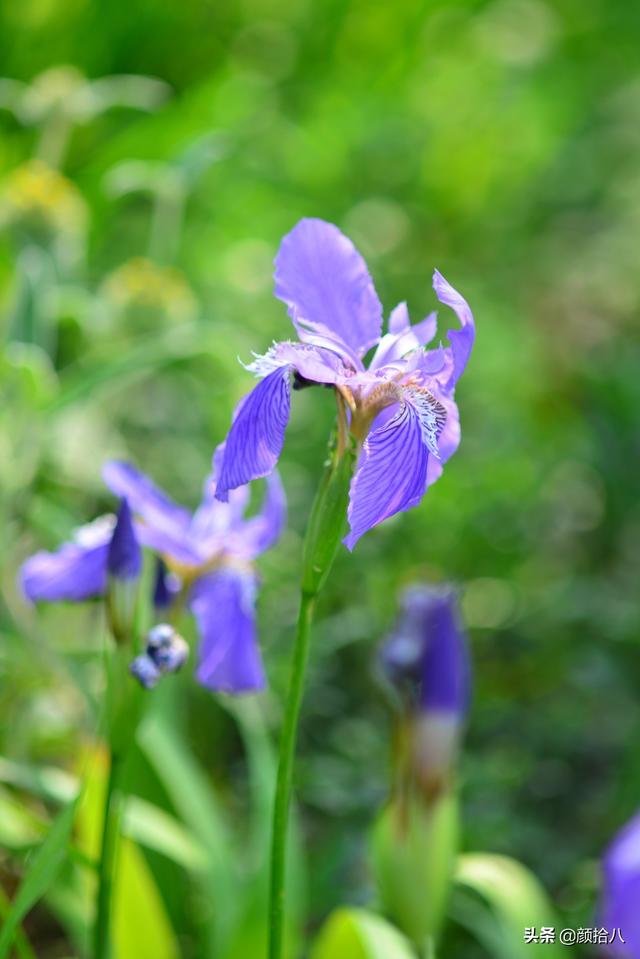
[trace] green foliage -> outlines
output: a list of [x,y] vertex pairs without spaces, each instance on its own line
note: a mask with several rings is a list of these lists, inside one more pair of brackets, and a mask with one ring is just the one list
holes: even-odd
[[443,924],[458,842],[458,811],[456,795],[446,794],[428,804],[420,797],[412,797],[402,802],[392,801],[383,809],[374,826],[371,847],[373,869],[383,912],[420,948],[429,938],[436,939]]
[[454,913],[459,922],[467,927],[473,937],[483,942],[490,954],[498,959],[525,959],[536,950],[554,958],[565,954],[564,947],[557,942],[525,942],[524,930],[532,927],[539,931],[543,926],[552,929],[556,941],[560,931],[556,914],[543,888],[534,875],[521,864],[511,858],[483,853],[473,853],[459,857],[455,878],[456,884],[480,898],[459,896]]
[[343,959],[415,959],[415,954],[406,939],[392,926],[380,917],[363,909],[342,909],[335,912],[327,921],[312,950],[311,959],[334,959],[339,956]]
[[44,895],[55,880],[63,865],[73,825],[77,805],[72,801],[61,811],[53,824],[46,838],[28,863],[19,889],[14,898],[10,908],[4,916],[0,937],[0,958],[4,959],[8,956],[19,924],[36,902]]

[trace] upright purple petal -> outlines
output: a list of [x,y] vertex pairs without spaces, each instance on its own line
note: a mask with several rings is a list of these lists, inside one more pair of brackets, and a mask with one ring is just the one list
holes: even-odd
[[390,334],[396,335],[401,334],[409,328],[410,322],[408,308],[406,302],[401,302],[393,309],[389,317],[388,328]]
[[436,269],[433,279],[433,287],[440,301],[449,306],[456,312],[461,325],[460,329],[449,330],[447,334],[451,346],[452,362],[452,369],[446,388],[453,388],[465,369],[474,343],[475,335],[475,323],[470,307],[466,301],[445,279]]
[[265,676],[256,635],[255,614],[256,581],[253,574],[228,568],[206,576],[197,583],[190,603],[191,610],[195,616],[200,636],[199,664],[196,673],[198,681],[211,690],[236,694],[261,690],[265,685]]
[[284,441],[284,435],[290,412],[290,367],[277,368],[263,379],[240,404],[227,437],[215,494],[217,499],[226,501],[230,490],[267,475],[272,471],[280,455]]
[[40,551],[27,560],[21,568],[20,577],[21,586],[24,594],[31,602],[44,601],[54,602],[59,601],[79,602],[104,594],[107,583],[107,558],[109,547],[109,539],[99,544],[88,547],[75,543],[67,543],[55,552]]
[[382,308],[364,260],[351,241],[335,226],[319,219],[302,219],[283,240],[275,261],[275,295],[287,304],[291,318],[298,329],[322,327],[333,332],[360,357],[380,339],[382,321]]
[[404,402],[393,417],[382,426],[372,431],[365,440],[356,472],[351,484],[348,514],[350,532],[343,542],[351,551],[359,538],[372,527],[393,515],[416,506],[425,492],[429,451],[425,443],[419,413],[412,403]]
[[[220,549],[234,529],[242,526],[244,514],[249,501],[249,489],[246,485],[233,490],[229,494],[227,501],[223,502],[216,498],[216,485],[215,474],[211,474],[205,482],[202,500],[194,514],[187,533],[190,546],[204,561]],[[214,459],[214,470],[219,470],[222,457],[217,450]]]
[[142,552],[135,533],[130,509],[127,500],[123,499],[119,508],[115,526],[109,548],[107,562],[108,571],[110,575],[119,580],[130,580],[137,579],[140,575],[142,567]]
[[423,320],[413,326],[410,325],[406,303],[402,302],[392,312],[389,319],[389,332],[383,336],[369,365],[371,371],[378,370],[383,366],[398,362],[411,351],[420,349],[434,338],[437,327],[437,318],[434,311]]
[[[640,813],[637,813],[618,833],[608,848],[603,858],[603,886],[598,921],[598,925],[608,930],[614,940],[607,948],[606,953],[611,956],[638,959],[640,953]],[[626,943],[621,943],[618,936],[614,934],[617,929]]]
[[106,484],[113,493],[127,500],[133,513],[140,517],[146,525],[160,532],[166,532],[169,537],[179,538],[191,519],[189,511],[177,504],[161,490],[144,474],[128,463],[120,461],[108,461],[103,468],[103,478]]

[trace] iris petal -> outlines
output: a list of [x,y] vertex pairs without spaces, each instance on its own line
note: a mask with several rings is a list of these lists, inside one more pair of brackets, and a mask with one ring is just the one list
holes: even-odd
[[226,501],[230,490],[266,475],[272,471],[280,455],[284,441],[284,435],[290,412],[290,367],[281,367],[268,374],[239,405],[231,428],[227,437],[215,494],[217,499]]
[[103,479],[111,491],[128,501],[131,510],[151,526],[174,534],[184,530],[190,521],[189,511],[177,504],[160,489],[144,474],[128,463],[121,461],[108,461],[103,468]]
[[266,480],[266,490],[260,512],[247,520],[238,529],[237,533],[232,542],[233,551],[247,559],[251,559],[264,552],[276,543],[280,536],[286,521],[287,504],[283,486],[278,472],[274,471]]
[[360,537],[371,528],[393,515],[416,506],[425,492],[429,454],[419,410],[410,402],[405,401],[390,420],[370,433],[364,443],[357,470],[351,485],[348,514],[350,532],[343,542],[351,550]]
[[107,582],[107,558],[111,533],[108,533],[103,543],[89,547],[85,547],[76,543],[67,543],[55,552],[40,551],[28,559],[21,568],[20,579],[23,592],[31,602],[44,601],[68,601],[79,602],[104,594]]
[[287,304],[290,315],[300,335],[305,329],[322,328],[331,331],[360,357],[380,339],[382,320],[382,308],[364,260],[351,241],[335,226],[319,219],[303,219],[283,238],[275,263],[275,295]]
[[189,605],[196,619],[201,640],[197,676],[199,682],[213,691],[232,693],[252,692],[263,689],[265,685],[265,676],[256,635],[255,612],[256,581],[253,574],[227,569],[205,577],[198,582]]
[[409,352],[424,346],[434,338],[437,326],[437,318],[434,311],[423,320],[413,326],[410,325],[406,303],[401,303],[392,312],[389,319],[389,332],[382,337],[369,366],[370,371],[376,370],[385,365],[396,363]]
[[433,286],[439,300],[446,305],[450,306],[456,313],[461,325],[460,329],[449,330],[447,334],[451,347],[452,368],[446,387],[452,389],[464,371],[474,344],[475,334],[475,325],[473,315],[467,302],[445,279],[436,269],[433,279]]

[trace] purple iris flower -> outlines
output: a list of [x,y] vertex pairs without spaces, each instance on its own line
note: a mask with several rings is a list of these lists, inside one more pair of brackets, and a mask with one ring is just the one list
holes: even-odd
[[640,811],[628,822],[616,836],[606,851],[603,860],[603,889],[598,924],[608,931],[611,942],[607,949],[608,955],[630,959],[640,959]]
[[459,738],[470,703],[470,662],[466,636],[460,620],[456,590],[449,586],[413,586],[405,591],[401,612],[391,634],[382,647],[380,661],[384,673],[397,692],[407,715],[410,741],[410,766],[417,779],[428,792],[437,791],[446,779],[457,753]]
[[265,676],[256,636],[255,605],[258,583],[253,560],[277,541],[285,520],[286,506],[283,489],[277,472],[269,477],[261,512],[246,518],[249,495],[248,487],[237,489],[225,504],[215,498],[216,484],[213,474],[206,480],[202,502],[193,514],[173,501],[144,475],[126,462],[106,463],[103,473],[106,484],[115,494],[126,498],[137,519],[137,534],[141,542],[155,551],[162,560],[161,575],[171,577],[170,585],[164,578],[162,587],[154,586],[156,602],[160,592],[165,605],[177,585],[196,621],[200,638],[198,680],[211,690],[237,693],[259,690],[265,686]]
[[141,573],[142,561],[141,550],[135,532],[128,503],[123,498],[117,516],[104,516],[76,530],[72,541],[65,544],[56,552],[40,551],[28,559],[21,568],[20,579],[23,592],[31,602],[44,601],[71,601],[78,602],[104,595],[107,589],[109,576],[124,582],[137,579]]
[[266,681],[256,637],[255,610],[257,579],[253,560],[277,541],[285,520],[286,502],[277,472],[269,477],[261,512],[246,518],[249,495],[247,487],[236,490],[226,504],[216,500],[213,475],[207,479],[202,502],[193,514],[170,499],[145,476],[128,463],[110,462],[103,468],[106,485],[127,504],[126,511],[120,510],[118,525],[108,516],[80,530],[74,540],[53,553],[41,552],[27,560],[21,571],[22,588],[30,601],[80,601],[105,594],[116,557],[128,576],[136,564],[117,531],[123,516],[127,517],[133,535],[129,510],[136,516],[135,535],[140,543],[154,550],[162,561],[158,568],[163,583],[159,588],[157,581],[153,592],[165,610],[180,592],[197,622],[201,643],[197,679],[211,690],[237,693],[261,689]]
[[[322,385],[334,387],[347,413],[351,431],[360,448],[359,462],[351,484],[348,514],[350,531],[344,542],[350,550],[365,532],[388,517],[417,505],[428,487],[441,475],[443,463],[456,451],[460,441],[460,423],[453,392],[471,354],[475,333],[474,319],[467,303],[436,270],[432,283],[440,301],[454,310],[462,326],[448,332],[449,346],[424,350],[436,333],[436,314],[411,327],[406,303],[399,304],[390,315],[387,334],[382,335],[382,307],[361,254],[336,226],[318,219],[302,219],[282,241],[275,263],[275,294],[287,307],[300,341],[275,343],[264,356],[257,356],[247,368],[262,380],[238,406],[226,443],[216,496],[225,501],[229,491],[272,471],[280,455],[290,411],[291,386]],[[363,357],[375,347],[367,369]]]

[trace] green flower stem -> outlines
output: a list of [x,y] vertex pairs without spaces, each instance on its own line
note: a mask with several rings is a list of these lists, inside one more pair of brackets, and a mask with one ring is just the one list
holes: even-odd
[[113,752],[110,756],[110,766],[106,789],[102,835],[98,871],[98,888],[94,934],[94,959],[111,959],[111,905],[115,863],[123,804],[123,794],[121,790],[123,759]]
[[106,695],[107,723],[109,747],[109,770],[104,797],[102,834],[98,865],[98,885],[93,942],[93,959],[112,959],[111,928],[112,898],[121,820],[126,794],[126,767],[146,697],[140,688],[129,675],[128,664],[131,654],[131,645],[123,646],[118,646],[107,652],[106,663],[107,686]]
[[282,733],[273,819],[271,862],[271,878],[269,948],[269,959],[278,959],[282,956],[285,921],[285,887],[288,823],[297,730],[302,700],[306,668],[308,662],[312,620],[315,607],[316,596],[302,592],[296,635],[295,648]]
[[329,572],[341,541],[345,523],[349,486],[353,465],[353,451],[339,437],[338,446],[333,450],[311,512],[304,546],[301,597],[291,672],[281,737],[272,831],[269,919],[269,959],[282,959],[285,933],[285,895],[288,822],[291,799],[296,740],[310,646],[311,629],[317,598]]

